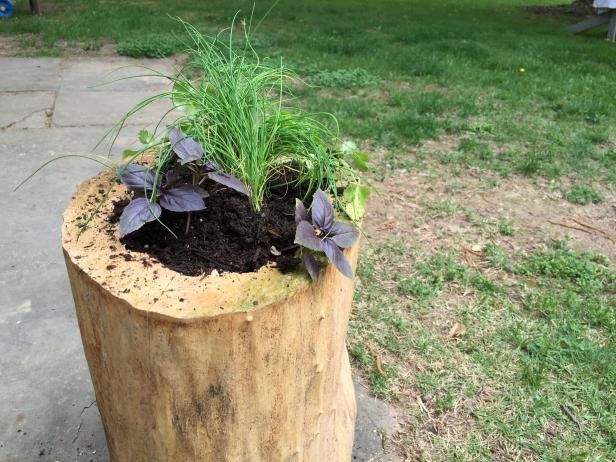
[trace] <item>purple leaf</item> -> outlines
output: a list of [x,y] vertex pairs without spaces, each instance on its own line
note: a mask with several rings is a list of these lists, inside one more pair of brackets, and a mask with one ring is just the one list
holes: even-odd
[[192,187],[193,186],[185,185],[167,190],[160,194],[159,199],[160,205],[165,209],[176,212],[185,212],[203,210],[205,207],[201,194]]
[[140,197],[132,200],[125,208],[120,218],[120,237],[124,237],[128,234],[133,232],[142,227],[145,223],[156,220],[161,214],[161,208],[156,202],[150,202],[147,198]]
[[340,222],[334,222],[329,232],[328,237],[339,247],[344,248],[348,248],[353,246],[358,237],[359,233],[354,227],[349,224]]
[[323,242],[315,233],[313,226],[307,221],[302,221],[297,225],[294,243],[302,246],[309,249],[317,251],[323,251]]
[[173,169],[171,169],[167,171],[165,175],[164,186],[168,187],[173,184],[177,182],[181,179],[180,175]]
[[304,204],[298,199],[296,199],[295,220],[296,224],[298,224],[302,221],[309,221],[308,215],[305,208]]
[[311,209],[313,224],[327,233],[333,224],[334,218],[334,210],[331,202],[328,196],[320,189],[318,189],[313,196],[313,199]]
[[330,240],[325,240],[327,241],[323,241],[323,245],[322,247],[324,252],[329,259],[340,272],[347,277],[351,279],[353,278],[353,274],[352,269],[350,265],[342,252],[334,242]]
[[172,150],[176,153],[179,158],[182,165],[186,163],[200,159],[204,153],[202,148],[192,137],[187,137],[179,130],[175,128],[170,128],[168,134],[168,135]]
[[230,188],[247,196],[249,196],[249,192],[245,185],[236,177],[232,175],[222,172],[212,172],[208,174],[209,178],[214,181]]
[[145,166],[133,163],[130,163],[117,168],[116,171],[120,179],[120,181],[130,189],[136,191],[153,190],[155,179],[153,172]]
[[308,252],[303,252],[303,258],[304,264],[312,280],[316,280],[319,276],[320,270],[319,266],[316,260],[312,254]]
[[207,160],[209,161],[205,161],[203,165],[204,167],[207,172],[211,172],[219,170],[219,168],[216,162]]

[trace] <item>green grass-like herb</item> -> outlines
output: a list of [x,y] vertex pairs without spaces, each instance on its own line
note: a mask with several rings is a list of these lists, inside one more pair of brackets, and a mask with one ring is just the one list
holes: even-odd
[[[193,138],[203,147],[206,159],[214,161],[222,170],[239,178],[248,188],[253,209],[258,211],[267,195],[271,182],[289,172],[296,174],[295,183],[304,185],[309,192],[319,188],[330,191],[336,198],[338,184],[357,181],[357,177],[343,158],[334,149],[338,140],[336,119],[328,114],[322,114],[323,122],[315,115],[310,115],[287,106],[292,100],[288,85],[297,77],[283,64],[261,59],[251,45],[248,28],[240,42],[243,46],[237,48],[232,29],[214,36],[206,36],[189,24],[184,23],[188,39],[189,65],[176,76],[164,76],[173,82],[172,90],[143,101],[126,115],[115,128],[121,129],[127,119],[151,102],[162,99],[170,99],[174,107],[183,110],[185,114],[173,122],[184,134]],[[168,145],[162,144],[156,159],[158,172],[168,160]]]

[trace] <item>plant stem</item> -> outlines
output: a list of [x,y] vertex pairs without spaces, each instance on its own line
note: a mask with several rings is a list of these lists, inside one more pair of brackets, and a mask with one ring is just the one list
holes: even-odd
[[[198,172],[191,170],[192,176],[192,184],[194,188],[199,183],[198,180]],[[188,212],[187,222],[186,225],[185,232],[185,236],[188,236],[190,227],[191,219],[191,212]]]
[[188,236],[190,227],[191,217],[191,212],[188,212],[187,222],[186,225],[185,232],[185,236]]

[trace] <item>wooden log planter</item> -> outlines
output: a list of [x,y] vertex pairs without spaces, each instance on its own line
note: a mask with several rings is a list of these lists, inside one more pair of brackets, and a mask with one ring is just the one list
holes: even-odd
[[[101,188],[111,183],[113,176],[106,172],[81,184],[64,215],[63,247],[86,358],[88,363],[112,461],[148,461],[351,461],[356,406],[345,340],[354,284],[330,265],[314,283],[301,271],[283,276],[276,268],[264,267],[253,273],[189,277],[167,269],[146,254],[125,251],[108,221],[115,199],[125,196],[124,185],[114,186],[107,202],[78,239],[79,224],[98,203]],[[344,253],[354,268],[358,254],[358,243]]]

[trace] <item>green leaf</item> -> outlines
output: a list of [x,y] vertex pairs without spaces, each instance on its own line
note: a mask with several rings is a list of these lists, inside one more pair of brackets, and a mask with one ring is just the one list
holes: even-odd
[[138,136],[139,140],[143,145],[148,146],[153,140],[153,134],[151,134],[148,130],[142,129],[141,131],[140,129]]
[[358,150],[357,145],[352,141],[349,140],[342,142],[340,146],[340,152],[341,152],[346,155],[357,151]]
[[141,151],[131,150],[127,149],[122,152],[122,158],[125,159],[131,157],[133,157],[139,153]]
[[356,151],[349,154],[350,163],[353,167],[362,172],[368,172],[368,167],[367,163],[369,159],[369,156],[366,152]]
[[194,89],[190,83],[180,80],[176,80],[173,86],[172,93],[172,99],[174,106],[178,107],[182,109],[188,114],[193,114],[197,112],[196,108],[193,103],[194,99],[193,95]]
[[364,216],[365,210],[365,205],[369,197],[370,191],[367,187],[357,184],[353,184],[346,188],[343,195],[344,209],[345,213],[354,221],[358,221]]

